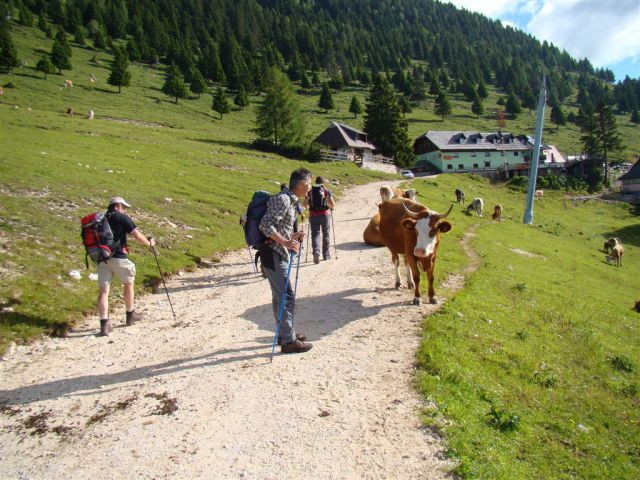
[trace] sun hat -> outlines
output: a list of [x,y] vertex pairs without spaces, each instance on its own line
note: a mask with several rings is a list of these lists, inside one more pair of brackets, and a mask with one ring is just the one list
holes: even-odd
[[109,205],[120,204],[121,204],[126,207],[129,208],[132,206],[126,202],[122,197],[117,196],[110,199]]

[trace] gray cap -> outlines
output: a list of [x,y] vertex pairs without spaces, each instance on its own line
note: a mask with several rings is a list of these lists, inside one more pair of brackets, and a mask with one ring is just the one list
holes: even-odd
[[110,199],[109,205],[120,204],[121,204],[126,207],[131,207],[131,205],[126,202],[122,197],[114,197]]

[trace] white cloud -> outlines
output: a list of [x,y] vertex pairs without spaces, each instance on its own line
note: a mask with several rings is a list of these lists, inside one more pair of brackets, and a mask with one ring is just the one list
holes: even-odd
[[573,56],[579,58],[587,57],[595,66],[609,65],[640,54],[640,3],[636,0],[546,0],[538,13],[531,20],[525,29],[541,40],[547,40],[566,50]]
[[516,11],[521,3],[528,3],[521,0],[517,1],[501,0],[448,0],[448,2],[462,8],[472,11],[481,13],[492,18],[500,18],[503,14]]

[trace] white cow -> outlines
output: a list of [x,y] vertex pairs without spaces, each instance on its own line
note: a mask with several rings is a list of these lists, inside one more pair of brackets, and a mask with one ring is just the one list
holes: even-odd
[[470,212],[475,211],[475,212],[478,217],[482,217],[482,213],[484,205],[483,199],[478,197],[472,201],[472,203],[467,206],[467,212]]

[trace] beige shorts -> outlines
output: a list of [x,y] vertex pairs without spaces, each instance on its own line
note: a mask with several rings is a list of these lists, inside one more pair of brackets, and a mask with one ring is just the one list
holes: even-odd
[[136,271],[135,264],[128,259],[111,258],[105,262],[102,262],[97,265],[98,279],[99,286],[102,287],[111,284],[114,275],[124,284],[129,284],[134,282]]

